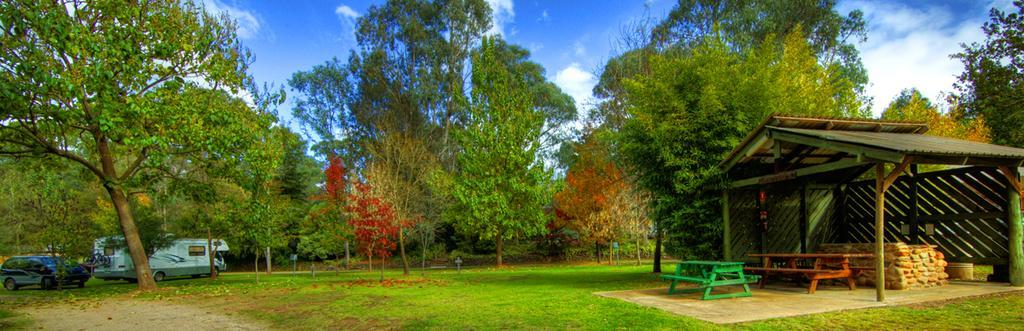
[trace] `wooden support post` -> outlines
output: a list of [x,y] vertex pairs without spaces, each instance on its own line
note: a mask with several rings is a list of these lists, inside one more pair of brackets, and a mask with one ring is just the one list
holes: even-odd
[[885,194],[884,181],[884,164],[879,162],[876,166],[876,184],[875,207],[875,230],[876,242],[875,257],[876,263],[875,267],[876,277],[876,300],[881,303],[885,298],[884,287],[885,289],[884,250],[884,198]]
[[730,216],[729,214],[729,190],[723,190],[721,203],[722,207],[723,227],[723,250],[725,261],[732,261],[731,240]]
[[909,234],[911,243],[916,244],[921,244],[919,226],[920,228],[919,219],[919,188],[918,167],[915,163],[910,169],[912,176],[910,180],[911,190],[911,198],[909,215],[910,221],[910,232]]
[[885,203],[885,195],[886,191],[911,162],[911,158],[906,157],[893,171],[886,176],[883,162],[876,165],[875,229],[876,243],[875,255],[876,265],[875,264],[876,278],[876,300],[882,303],[885,299],[885,256],[884,251]]
[[1022,240],[1024,240],[1024,226],[1022,226],[1021,203],[1021,191],[1020,174],[1016,167],[1009,167],[1001,166],[1000,169],[1008,181],[1008,194],[1007,219],[1009,231],[1009,241],[1008,245],[1009,253],[1009,278],[1011,286],[1024,286],[1024,250],[1022,250]]
[[801,237],[800,246],[800,253],[807,253],[807,243],[808,221],[808,214],[806,198],[807,198],[807,186],[806,182],[803,182],[800,188],[801,192],[800,193],[800,239]]

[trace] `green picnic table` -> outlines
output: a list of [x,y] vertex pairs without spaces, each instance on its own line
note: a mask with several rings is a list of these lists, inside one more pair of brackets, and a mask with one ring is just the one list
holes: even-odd
[[[701,300],[741,297],[748,297],[752,295],[748,284],[759,281],[759,276],[753,275],[745,275],[743,269],[744,262],[702,261],[684,261],[677,264],[674,274],[660,276],[666,280],[671,280],[671,285],[667,294],[703,292]],[[741,285],[744,291],[732,293],[711,294],[712,288],[724,286],[736,286]],[[685,282],[697,284],[696,288],[675,289],[679,282]]]

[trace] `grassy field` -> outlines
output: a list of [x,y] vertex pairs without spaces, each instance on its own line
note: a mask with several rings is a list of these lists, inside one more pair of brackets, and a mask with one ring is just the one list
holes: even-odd
[[[978,299],[941,305],[859,310],[724,326],[720,326],[613,299],[594,296],[592,292],[657,287],[665,285],[649,272],[650,267],[566,266],[525,266],[498,270],[473,268],[459,273],[449,270],[421,272],[405,277],[394,271],[388,271],[385,282],[379,282],[377,273],[349,272],[336,276],[332,273],[319,273],[315,281],[308,272],[293,276],[288,272],[262,277],[257,286],[251,273],[227,273],[220,280],[196,279],[171,280],[161,283],[161,289],[153,293],[138,294],[133,292],[134,286],[123,282],[90,281],[87,288],[62,291],[24,290],[6,293],[4,298],[78,301],[131,296],[146,300],[162,300],[205,307],[233,315],[239,314],[285,329],[366,328],[450,328],[503,329],[515,328],[650,329],[753,329],[761,330],[794,329],[1002,329],[1018,328],[1024,320],[1024,296],[1016,295]],[[15,316],[4,320],[21,321]]]

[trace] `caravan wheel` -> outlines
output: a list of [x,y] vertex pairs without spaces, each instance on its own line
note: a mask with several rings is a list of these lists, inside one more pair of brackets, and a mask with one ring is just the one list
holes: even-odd
[[153,278],[155,282],[160,282],[164,280],[165,274],[161,271],[159,271],[154,274]]

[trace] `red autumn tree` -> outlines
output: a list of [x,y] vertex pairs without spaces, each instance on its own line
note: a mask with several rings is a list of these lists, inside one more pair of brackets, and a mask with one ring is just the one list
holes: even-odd
[[370,185],[360,181],[354,181],[354,193],[349,195],[349,203],[345,209],[352,215],[348,221],[353,230],[360,249],[367,256],[372,270],[373,256],[378,256],[381,260],[381,279],[383,281],[384,261],[396,247],[395,239],[400,229],[396,221],[394,209],[380,197],[375,195]]
[[332,157],[324,171],[325,175],[325,182],[323,192],[311,198],[319,203],[311,210],[310,217],[312,231],[304,236],[299,249],[309,254],[325,258],[329,255],[341,256],[344,252],[345,260],[345,266],[348,267],[349,247],[348,243],[351,237],[351,227],[345,221],[346,204],[348,199],[346,175],[347,171],[341,159],[337,157]]

